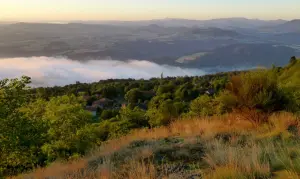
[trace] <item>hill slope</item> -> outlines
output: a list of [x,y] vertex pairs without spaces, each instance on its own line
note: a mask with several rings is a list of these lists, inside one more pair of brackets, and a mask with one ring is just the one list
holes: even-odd
[[[260,178],[300,178],[300,127],[299,114],[300,110],[299,91],[299,78],[300,61],[292,58],[289,65],[283,68],[275,67],[269,70],[258,70],[240,74],[231,78],[225,89],[211,98],[203,95],[196,99],[190,104],[191,112],[200,112],[195,115],[186,114],[164,126],[132,130],[128,135],[116,137],[101,143],[101,146],[82,158],[65,163],[57,162],[44,169],[38,169],[32,173],[22,175],[16,178],[83,178],[92,179],[96,178],[119,179],[127,178],[132,179],[140,178],[145,179],[167,178],[174,179],[185,178],[190,179],[205,178],[209,179],[230,178],[238,179],[247,178],[253,179]],[[215,115],[210,114],[211,109],[215,111],[227,109],[227,113]],[[164,103],[163,111],[172,109]],[[128,122],[120,127],[128,128]],[[147,111],[153,115],[156,111]],[[123,130],[115,126],[114,130]],[[100,133],[106,132],[101,128]]]
[[54,164],[48,168],[38,170],[34,173],[22,176],[21,178],[46,178],[50,177],[59,178],[71,178],[75,179],[84,178],[112,178],[116,179],[127,178],[132,179],[141,178],[145,179],[166,178],[217,178],[281,178],[296,177],[299,171],[297,167],[299,167],[300,144],[298,140],[293,138],[298,136],[299,129],[296,117],[286,113],[270,116],[268,126],[255,127],[249,121],[243,120],[239,120],[239,115],[229,115],[222,117],[217,117],[187,120],[174,122],[170,126],[149,130],[140,130],[120,139],[110,141],[98,150],[90,155],[76,162],[66,164],[58,163]]

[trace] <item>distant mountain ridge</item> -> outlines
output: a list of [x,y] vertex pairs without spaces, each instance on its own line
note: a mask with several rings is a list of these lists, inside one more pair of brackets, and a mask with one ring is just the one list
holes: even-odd
[[[25,24],[47,24],[45,23],[54,24],[94,24],[126,26],[146,26],[155,24],[156,25],[166,27],[205,27],[228,28],[251,28],[270,27],[274,27],[283,25],[286,23],[292,23],[297,20],[288,21],[280,19],[276,20],[272,20],[250,19],[242,17],[234,17],[232,18],[220,18],[204,20],[185,19],[175,18],[156,19],[148,20],[129,21],[111,20],[98,20],[100,21],[94,20],[88,21],[80,20],[75,21],[55,22],[38,22],[34,23],[30,22]],[[4,24],[15,24],[18,22],[12,22],[8,23],[3,21]]]
[[175,18],[155,19],[151,20],[131,21],[72,21],[78,23],[99,24],[105,24],[124,25],[128,25],[143,26],[152,24],[156,24],[162,26],[180,26],[191,27],[195,26],[202,27],[204,26],[209,27],[229,28],[233,27],[250,28],[266,26],[274,26],[282,24],[288,22],[285,20],[266,20],[254,19],[250,19],[239,17],[235,18],[224,18],[205,20],[201,20],[183,19]]
[[289,21],[283,24],[277,26],[275,29],[279,31],[290,32],[300,32],[300,19],[294,19],[296,20]]

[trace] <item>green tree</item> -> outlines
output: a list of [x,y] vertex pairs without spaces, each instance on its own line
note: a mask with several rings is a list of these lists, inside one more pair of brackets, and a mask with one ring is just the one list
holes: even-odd
[[[84,132],[81,131],[90,131],[87,127],[92,121],[92,117],[90,113],[84,110],[85,105],[82,98],[72,95],[70,96],[66,96],[54,97],[47,101],[40,99],[34,101],[27,105],[22,107],[21,110],[24,114],[25,117],[34,121],[38,121],[35,124],[39,126],[38,128],[44,132],[39,135],[43,138],[43,143],[39,147],[42,154],[46,157],[45,162],[51,162],[56,159],[59,158],[65,159],[66,158],[72,157],[72,155],[79,155],[83,154],[90,145],[87,145],[88,140],[82,140]],[[89,144],[94,143],[91,140]],[[82,141],[84,144],[83,146]]]
[[175,99],[182,101],[189,101],[196,98],[199,94],[199,93],[194,87],[192,83],[185,83],[183,84],[177,88],[174,95],[175,97]]
[[116,88],[114,87],[116,86],[110,85],[104,85],[106,86],[102,86],[97,92],[97,93],[102,94],[100,95],[104,98],[114,98],[118,97],[118,92]]
[[45,143],[42,148],[43,152],[47,155],[49,160],[51,161],[58,158],[66,158],[70,157],[74,153],[78,153],[82,151],[78,146],[78,132],[88,124],[91,123],[92,117],[90,113],[84,110],[84,104],[80,99],[72,95],[70,96],[64,96],[52,98],[45,105],[45,112],[42,119],[45,123],[48,129],[47,134],[48,142]]
[[227,83],[228,83],[227,78],[223,77],[215,79],[214,79],[211,84],[212,84],[213,89],[217,92],[219,92],[219,91],[224,89]]
[[160,85],[157,90],[157,95],[161,95],[167,93],[173,93],[173,92],[176,88],[176,86],[172,84],[166,84],[164,85]]
[[214,103],[212,99],[207,95],[203,95],[193,100],[190,104],[190,114],[193,116],[209,116],[215,114]]
[[39,162],[39,158],[34,156],[38,153],[38,147],[42,140],[40,128],[36,120],[27,118],[24,114],[20,109],[28,103],[30,99],[29,90],[28,84],[30,84],[30,78],[25,76],[21,77],[23,78],[17,79],[5,79],[0,81],[0,150],[0,174],[8,175],[15,174],[24,170],[32,168],[37,165]]
[[106,109],[108,110],[103,110],[100,117],[101,120],[107,120],[117,116],[119,113],[119,111],[117,110],[112,110]]
[[126,121],[128,121],[133,125],[130,127],[135,128],[149,127],[149,125],[148,120],[146,115],[146,111],[143,110],[137,107],[136,107],[133,109],[127,108],[129,107],[125,107],[120,110],[120,116],[121,120]]
[[163,101],[156,107],[154,107],[150,108],[147,112],[147,116],[149,117],[149,124],[153,127],[169,124],[172,120],[173,119],[179,116],[179,110],[176,108],[179,107],[174,105],[174,101],[170,99]]
[[143,95],[138,88],[134,88],[130,90],[126,93],[125,98],[126,99],[128,103],[135,104],[139,102],[140,101],[138,100],[143,98]]

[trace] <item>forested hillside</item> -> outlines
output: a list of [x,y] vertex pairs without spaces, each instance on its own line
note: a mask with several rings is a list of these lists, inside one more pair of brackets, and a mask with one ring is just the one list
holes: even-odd
[[[297,148],[299,135],[300,89],[300,61],[293,56],[286,67],[274,67],[270,69],[257,69],[252,71],[223,73],[198,77],[188,77],[164,78],[163,74],[158,78],[147,80],[120,80],[112,79],[90,84],[79,83],[63,87],[41,88],[29,88],[30,80],[29,76],[18,79],[5,79],[0,81],[0,172],[3,177],[17,175],[23,172],[28,172],[40,167],[50,167],[27,176],[34,178],[55,176],[59,178],[106,178],[130,178],[158,178],[169,177],[173,174],[180,178],[198,177],[211,178],[219,178],[224,175],[228,178],[271,178],[276,174],[281,175],[298,176],[300,172],[299,168],[300,152]],[[53,161],[78,161],[72,164],[62,164],[57,168],[53,167]],[[279,162],[286,159],[284,165]],[[277,151],[271,147],[279,147]],[[277,159],[274,155],[282,158]]]

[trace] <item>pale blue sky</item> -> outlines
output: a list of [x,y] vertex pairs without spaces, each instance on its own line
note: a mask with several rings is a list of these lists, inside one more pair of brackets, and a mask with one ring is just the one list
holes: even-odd
[[171,18],[205,19],[228,17],[241,17],[267,19],[293,19],[300,18],[300,0],[0,0],[0,20],[13,20],[28,21],[53,20],[57,21],[68,20],[139,20],[148,19]]

